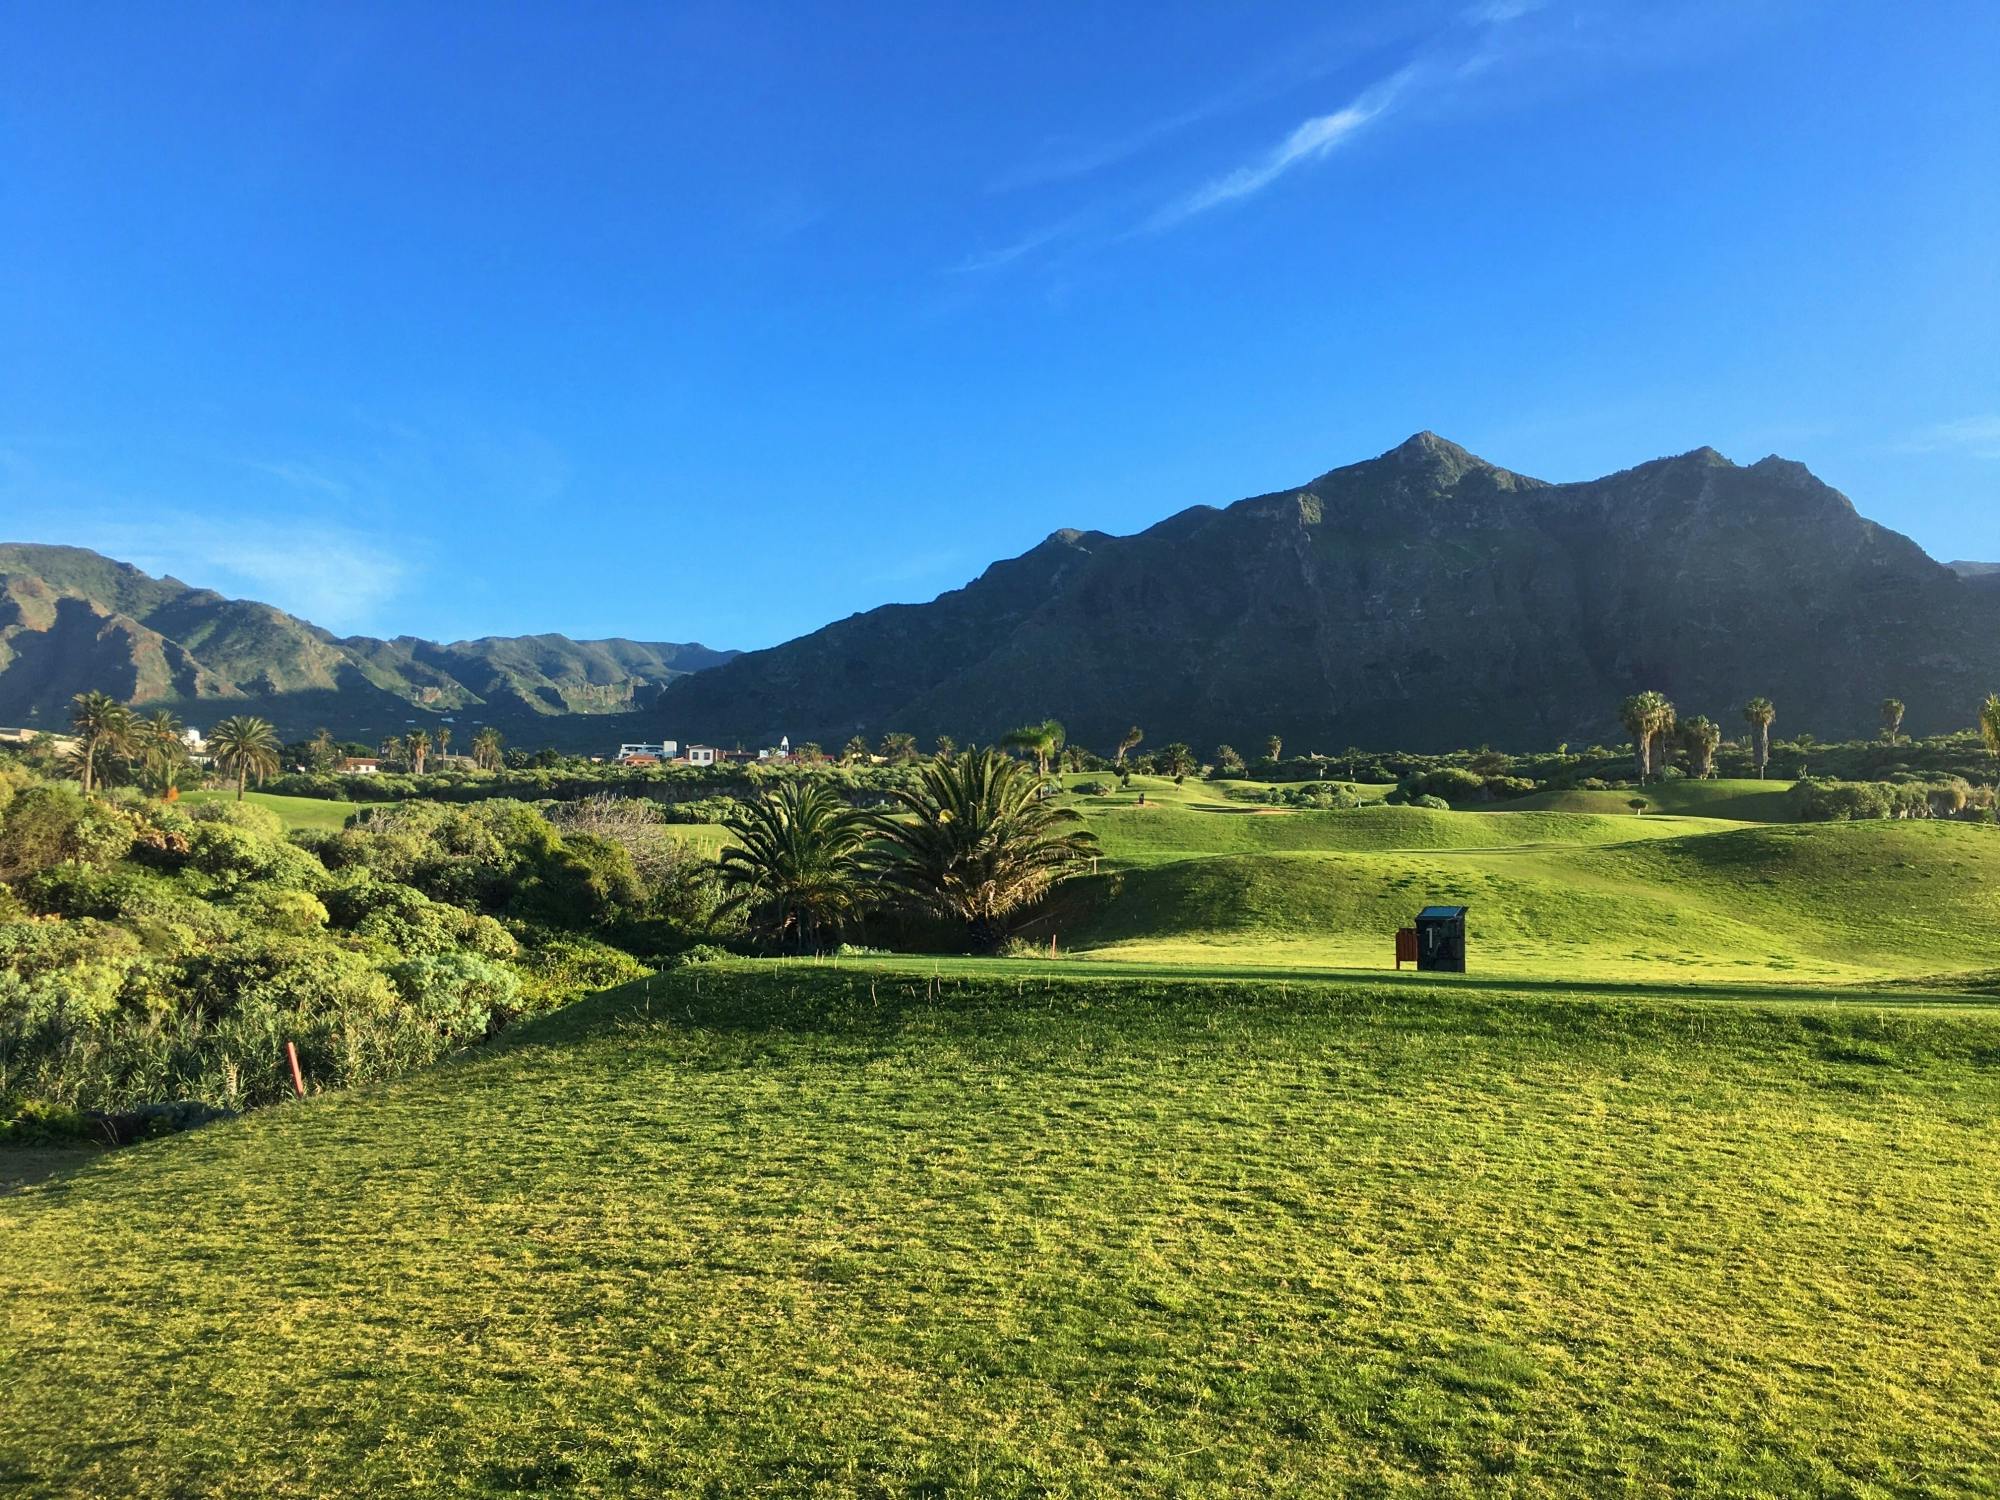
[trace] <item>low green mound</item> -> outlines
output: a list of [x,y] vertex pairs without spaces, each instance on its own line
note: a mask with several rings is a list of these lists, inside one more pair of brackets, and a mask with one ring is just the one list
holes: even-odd
[[588,1002],[444,1069],[122,1151],[0,1200],[0,1488],[24,1494],[279,1496],[559,1493],[736,1495],[1971,1494],[2000,1472],[2000,1397],[1987,1356],[2000,1308],[1992,1225],[2000,1219],[2000,1023],[1994,1013],[1560,1001],[1441,988],[928,982],[792,966],[708,969]]
[[1084,812],[1101,843],[1106,861],[1114,865],[1141,865],[1200,856],[1262,853],[1465,850],[1543,846],[1576,846],[1678,836],[1690,831],[1685,821],[1615,817],[1586,813],[1517,811],[1478,813],[1379,805],[1344,811],[1273,812],[1238,806],[1213,811],[1108,800]]
[[1690,816],[1748,822],[1790,822],[1796,820],[1784,784],[1758,780],[1682,780],[1653,783],[1641,790],[1569,790],[1541,792],[1504,804],[1511,809],[1592,813],[1633,817],[1630,801],[1643,796],[1649,804],[1646,815]]
[[[1066,950],[1157,961],[1319,964],[1387,968],[1393,961],[1392,934],[1426,904],[1446,902],[1471,906],[1472,960],[1476,972],[1581,979],[1708,981],[1757,977],[1829,981],[1945,974],[2000,965],[2000,830],[1971,825],[1905,823],[1754,827],[1593,847],[1231,855],[1163,861],[1102,877],[1096,903],[1061,935]],[[1432,813],[1430,818],[1487,821],[1489,815]],[[1588,815],[1520,814],[1521,819]]]

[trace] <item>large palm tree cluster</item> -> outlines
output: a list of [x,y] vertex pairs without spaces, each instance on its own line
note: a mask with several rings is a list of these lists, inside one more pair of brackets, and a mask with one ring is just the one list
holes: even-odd
[[164,797],[176,794],[187,767],[187,750],[180,720],[164,708],[143,718],[107,694],[94,691],[77,694],[72,701],[70,721],[77,743],[69,762],[86,794],[135,777],[148,789]]
[[[1681,720],[1673,703],[1661,692],[1648,690],[1625,698],[1619,708],[1619,721],[1632,740],[1637,777],[1642,783],[1668,766],[1676,750],[1684,755],[1692,775],[1702,779],[1714,775],[1715,756],[1722,742],[1722,727],[1703,715]],[[1760,697],[1751,699],[1741,713],[1752,731],[1752,757],[1761,779],[1769,761],[1769,730],[1777,715],[1769,699]]]
[[1096,842],[1075,811],[1047,799],[1045,775],[989,748],[929,760],[918,771],[913,785],[895,789],[891,807],[866,813],[851,808],[826,784],[792,780],[739,809],[728,822],[737,843],[722,854],[721,871],[733,907],[745,913],[758,935],[782,948],[807,951],[837,937],[878,904],[956,923],[975,949],[998,947],[1011,920],[1089,864]]

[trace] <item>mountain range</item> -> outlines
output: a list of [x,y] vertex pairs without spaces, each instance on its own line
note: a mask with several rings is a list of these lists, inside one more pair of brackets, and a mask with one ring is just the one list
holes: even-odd
[[231,599],[71,547],[0,545],[0,724],[59,726],[72,693],[95,687],[202,722],[226,712],[260,712],[290,735],[324,726],[365,741],[434,715],[499,725],[513,743],[599,749],[620,739],[837,744],[890,731],[988,741],[1021,722],[1059,717],[1075,741],[1109,748],[1134,723],[1153,739],[1257,748],[1273,733],[1295,749],[1529,747],[1618,740],[1617,701],[1649,686],[1733,729],[1741,703],[1758,694],[1778,702],[1781,728],[1842,737],[1873,732],[1883,697],[1904,699],[1911,733],[1963,727],[2000,677],[2000,565],[1936,562],[1911,540],[1870,521],[1800,464],[1773,456],[1741,467],[1708,447],[1579,483],[1549,483],[1496,466],[1427,431],[1375,458],[1334,469],[1296,488],[1180,512],[1133,536],[1065,529],[927,604],[882,606],[769,649],[737,654],[696,645],[538,635],[453,642],[337,636],[268,605]]
[[444,644],[413,638],[340,637],[265,603],[232,599],[71,546],[0,545],[0,725],[60,728],[74,692],[97,688],[143,708],[170,707],[197,724],[237,711],[267,716],[287,735],[304,735],[323,724],[341,736],[370,742],[409,723],[448,715],[500,726],[515,741],[596,744],[623,727],[603,720],[646,716],[662,687],[674,678],[719,664],[735,654],[695,644],[610,640],[575,641],[561,635],[494,637]]
[[1134,536],[1066,529],[929,604],[880,608],[670,685],[661,714],[688,734],[727,742],[784,732],[829,743],[891,729],[983,739],[1052,714],[1080,741],[1104,747],[1136,723],[1154,737],[1253,747],[1275,732],[1293,747],[1522,748],[1618,740],[1617,701],[1652,687],[1733,730],[1749,696],[1774,698],[1782,725],[1823,735],[1873,733],[1883,697],[1904,698],[1913,733],[1965,726],[2000,676],[2000,589],[1978,564],[1940,565],[1910,540],[1872,522],[1800,464],[1774,456],[1740,467],[1708,447],[1584,482],[1552,484],[1501,468],[1428,431],[1375,458],[1332,470],[1296,488],[1181,512]]

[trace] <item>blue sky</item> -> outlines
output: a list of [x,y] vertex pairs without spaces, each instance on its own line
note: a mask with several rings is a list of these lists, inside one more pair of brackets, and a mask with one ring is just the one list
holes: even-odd
[[1739,460],[1791,455],[1941,557],[2000,557],[2000,6],[1563,0],[1377,5],[58,5],[0,12],[0,535],[79,544],[296,610],[337,630],[453,637],[542,630],[763,646],[884,601],[928,598],[1065,525],[1133,531],[1181,508],[1295,484],[1430,427],[1524,473],[1576,479],[1708,443]]

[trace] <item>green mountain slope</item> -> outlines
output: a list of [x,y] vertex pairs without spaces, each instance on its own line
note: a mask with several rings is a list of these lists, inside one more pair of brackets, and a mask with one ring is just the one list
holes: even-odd
[[[171,706],[197,722],[228,712],[262,712],[290,734],[325,725],[341,735],[365,739],[400,729],[417,709],[443,714],[476,709],[475,718],[543,739],[564,738],[548,720],[581,715],[625,714],[650,703],[665,682],[727,661],[732,654],[698,645],[620,640],[574,641],[562,636],[498,637],[444,644],[410,638],[339,637],[270,606],[155,577],[83,549],[15,543],[0,547],[0,724],[59,727],[72,694],[95,687],[142,706]],[[596,743],[618,733],[591,726],[581,732]]]
[[1791,725],[1828,735],[1872,732],[1881,697],[1903,697],[1916,731],[1963,725],[1984,693],[2000,628],[2000,591],[1976,586],[1873,522],[1799,465],[1773,457],[1742,468],[1707,448],[1583,483],[1549,484],[1499,468],[1428,432],[1375,459],[1334,470],[1297,489],[1180,513],[1133,537],[1065,530],[929,604],[876,609],[672,687],[662,714],[691,733],[726,738],[787,732],[828,742],[890,730],[984,738],[1053,713],[1080,740],[1107,748],[1129,724],[1203,745],[1277,732],[1291,745],[1332,751],[1347,743],[1441,749],[1488,741],[1513,748],[1618,739],[1613,707],[1625,693],[1652,686],[1725,723],[1750,695],[1775,697]]

